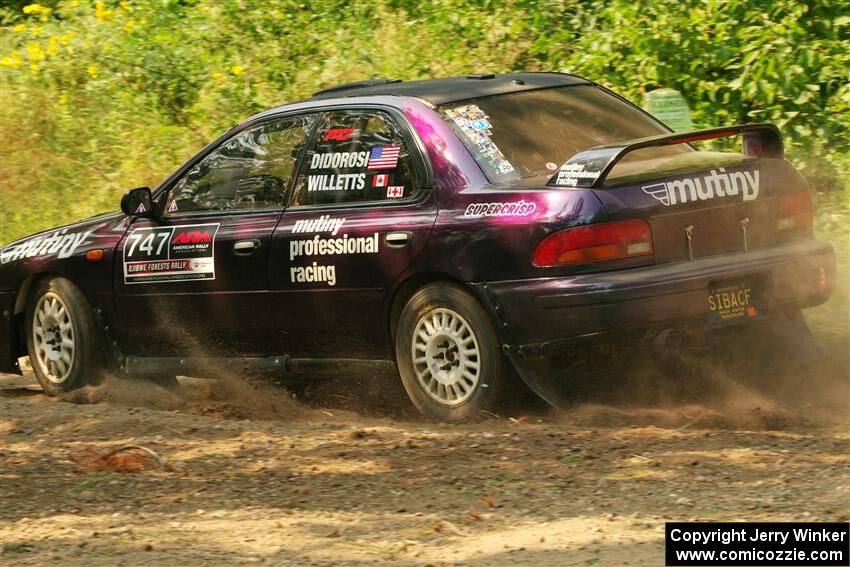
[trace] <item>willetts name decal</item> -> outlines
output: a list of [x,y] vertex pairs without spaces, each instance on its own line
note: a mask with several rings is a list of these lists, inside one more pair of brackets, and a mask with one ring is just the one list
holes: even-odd
[[124,278],[126,284],[136,284],[183,281],[206,279],[215,279],[214,243],[219,224],[201,224],[137,229],[132,232],[125,243],[123,252]]
[[740,195],[743,201],[750,201],[758,198],[760,174],[759,170],[726,172],[724,167],[717,170],[711,170],[710,174],[700,177],[686,177],[676,180],[648,185],[642,187],[643,192],[651,196],[667,207],[681,203],[710,200],[717,197],[736,196]]

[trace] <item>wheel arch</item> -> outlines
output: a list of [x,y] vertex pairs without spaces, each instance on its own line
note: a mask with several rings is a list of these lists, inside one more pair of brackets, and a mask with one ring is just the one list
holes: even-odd
[[88,298],[84,289],[71,277],[67,274],[58,272],[49,271],[29,274],[21,283],[17,291],[15,298],[13,317],[10,340],[11,353],[13,357],[17,358],[28,355],[26,343],[26,310],[33,292],[41,281],[60,277],[68,280],[76,286]]
[[436,272],[424,272],[411,275],[398,284],[385,310],[384,325],[386,341],[395,360],[395,350],[394,346],[395,332],[403,308],[412,295],[417,291],[427,285],[440,282],[454,284],[466,290],[478,300],[489,316],[491,316],[489,311],[483,303],[478,290],[459,279],[444,273]]

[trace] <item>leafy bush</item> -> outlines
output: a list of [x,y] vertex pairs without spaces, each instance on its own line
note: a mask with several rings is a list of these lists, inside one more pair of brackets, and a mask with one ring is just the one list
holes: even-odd
[[636,101],[641,92],[662,86],[680,89],[692,105],[697,128],[755,121],[775,121],[785,133],[788,156],[804,169],[817,191],[839,195],[835,202],[846,203],[850,176],[850,13],[844,3],[821,0],[767,0],[758,3],[735,0],[666,0],[516,1],[302,0],[127,0],[103,2],[65,0],[40,4],[9,2],[0,11],[3,32],[0,41],[0,153],[2,196],[0,243],[89,214],[116,208],[121,192],[132,186],[156,183],[225,128],[259,110],[304,97],[323,87],[366,77],[419,78],[481,71],[560,70],[591,78]]

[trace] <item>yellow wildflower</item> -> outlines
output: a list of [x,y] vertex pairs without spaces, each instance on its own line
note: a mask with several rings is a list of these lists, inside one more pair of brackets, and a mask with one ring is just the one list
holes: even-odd
[[211,73],[211,77],[217,81],[219,81],[223,79],[225,75],[220,72],[216,71],[215,71]]
[[87,71],[88,75],[92,78],[96,78],[98,73],[98,70],[96,66],[92,65],[87,67]]
[[56,36],[51,36],[49,40],[47,51],[47,55],[53,56],[57,55],[59,52],[58,44],[58,40]]
[[242,74],[244,70],[242,66],[238,65],[233,65],[230,70],[232,74],[238,76]]
[[14,69],[20,69],[22,61],[19,57],[8,56],[0,57],[0,67],[6,67]]
[[30,14],[35,15],[42,14],[40,15],[46,16],[52,12],[52,8],[46,7],[41,5],[37,3],[32,3],[34,4],[27,5],[22,8],[23,13],[30,15]]
[[95,5],[95,15],[97,19],[104,20],[108,20],[112,18],[114,11],[107,9],[103,2],[97,2]]
[[134,19],[130,19],[125,23],[124,28],[125,33],[130,34],[132,33],[135,25],[135,21]]
[[79,0],[72,0],[71,4],[71,8],[77,8],[79,4]]
[[123,91],[121,94],[121,96],[125,97],[129,97],[130,95],[130,93],[126,91]]
[[132,6],[129,2],[125,0],[121,0],[119,4],[120,8],[124,11],[128,11],[127,12],[132,10]]
[[67,103],[69,99],[68,95],[66,93],[62,93],[59,98],[59,100],[60,104],[64,105],[67,104]]
[[44,59],[45,55],[41,48],[41,45],[37,43],[30,43],[26,45],[27,55],[27,59],[31,61],[39,61]]
[[33,63],[31,64],[30,65],[30,69],[33,73],[37,73],[39,71],[39,67],[37,64]]
[[31,33],[33,37],[39,37],[41,34],[42,30],[41,26],[35,26],[31,29]]
[[26,24],[22,23],[19,23],[14,26],[13,31],[16,32],[22,32],[26,30]]

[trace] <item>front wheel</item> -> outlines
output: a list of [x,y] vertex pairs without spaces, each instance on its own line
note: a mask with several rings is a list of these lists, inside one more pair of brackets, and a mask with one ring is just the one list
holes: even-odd
[[395,334],[395,348],[398,367],[406,392],[419,411],[432,419],[445,422],[460,422],[482,417],[483,413],[497,408],[503,400],[513,377],[509,364],[501,351],[498,339],[486,312],[474,297],[460,286],[444,283],[437,283],[422,288],[409,299],[402,311]]
[[91,306],[79,288],[66,278],[58,277],[39,281],[28,304],[26,318],[27,346],[35,376],[46,393],[50,395],[56,395],[97,381],[100,376],[100,361],[95,322]]

